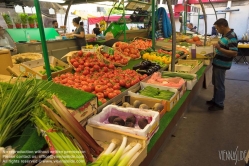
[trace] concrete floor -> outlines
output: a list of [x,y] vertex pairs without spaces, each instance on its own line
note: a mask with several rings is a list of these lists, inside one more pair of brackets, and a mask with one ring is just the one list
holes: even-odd
[[[187,112],[186,112],[178,123],[170,138],[167,139],[154,160],[152,162],[151,166],[235,166],[245,166],[245,161],[240,161],[245,155],[238,155],[238,153],[246,153],[249,149],[249,70],[249,66],[242,63],[238,64],[233,64],[231,70],[227,71],[225,83],[226,87],[226,93],[225,108],[223,111],[211,112],[207,111],[208,106],[205,104],[206,100],[210,100],[212,96],[213,85],[209,85],[208,89],[202,89],[197,98]],[[228,157],[230,152],[236,153],[235,157],[239,158],[233,160]],[[221,155],[226,152],[227,155]]]

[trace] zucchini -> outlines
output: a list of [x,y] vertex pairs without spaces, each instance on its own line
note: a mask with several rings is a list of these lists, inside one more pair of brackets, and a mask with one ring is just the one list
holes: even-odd
[[180,77],[187,80],[193,80],[195,77],[191,75],[178,73],[163,72],[162,73],[162,78],[175,77]]

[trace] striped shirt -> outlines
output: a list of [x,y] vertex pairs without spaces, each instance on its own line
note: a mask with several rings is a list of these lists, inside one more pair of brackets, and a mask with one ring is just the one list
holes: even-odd
[[[237,45],[238,47],[238,41],[237,36],[233,30],[232,28],[227,34],[220,39],[218,43],[220,46],[222,48],[227,50],[238,51]],[[232,64],[233,58],[233,57],[228,56],[216,49],[215,52],[216,54],[213,60],[213,66],[223,69],[227,69],[226,70],[230,69]]]

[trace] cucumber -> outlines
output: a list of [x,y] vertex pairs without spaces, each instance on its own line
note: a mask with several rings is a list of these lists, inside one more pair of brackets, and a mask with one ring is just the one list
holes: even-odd
[[173,77],[180,77],[184,79],[191,80],[193,80],[195,77],[191,75],[178,73],[163,72],[162,73],[162,78]]

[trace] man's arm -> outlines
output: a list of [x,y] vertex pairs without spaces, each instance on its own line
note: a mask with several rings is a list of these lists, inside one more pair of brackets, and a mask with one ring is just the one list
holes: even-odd
[[237,51],[233,50],[227,50],[223,48],[222,49],[218,43],[217,43],[213,45],[215,46],[214,47],[221,52],[226,55],[230,57],[236,57],[237,55]]

